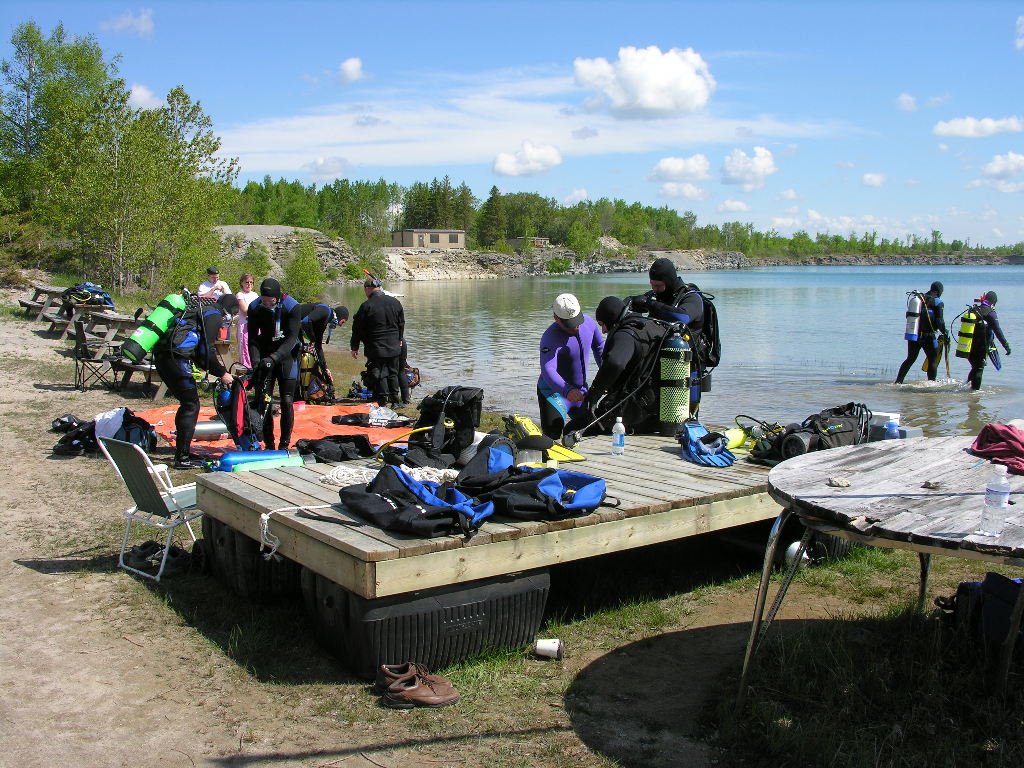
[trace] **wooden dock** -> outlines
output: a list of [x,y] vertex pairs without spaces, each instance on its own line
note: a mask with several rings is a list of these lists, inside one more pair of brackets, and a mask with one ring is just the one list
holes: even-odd
[[[280,540],[280,554],[363,599],[378,599],[439,587],[458,585],[693,536],[775,518],[780,509],[767,493],[768,469],[740,460],[728,468],[698,466],[682,459],[676,440],[655,436],[630,436],[625,457],[611,456],[608,437],[587,438],[576,447],[589,459],[561,466],[605,478],[609,495],[622,501],[618,508],[601,507],[591,515],[551,522],[525,522],[493,516],[468,541],[460,536],[426,539],[385,532],[347,511],[339,502],[339,487],[322,481],[334,465],[320,464],[255,472],[206,474],[197,477],[198,505],[210,517],[258,542],[262,515],[269,513],[269,532]],[[324,507],[306,512],[295,507]]]

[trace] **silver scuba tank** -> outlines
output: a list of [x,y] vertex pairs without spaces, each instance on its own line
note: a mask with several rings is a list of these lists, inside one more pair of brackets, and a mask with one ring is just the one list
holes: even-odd
[[690,366],[692,358],[692,349],[676,330],[664,342],[658,354],[659,431],[662,436],[675,436],[689,417],[690,393]]

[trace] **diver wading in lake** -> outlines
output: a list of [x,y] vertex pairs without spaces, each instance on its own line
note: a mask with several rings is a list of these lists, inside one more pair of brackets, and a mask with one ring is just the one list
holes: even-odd
[[926,293],[908,292],[907,322],[905,330],[905,338],[907,342],[907,357],[900,366],[895,384],[903,384],[906,376],[917,359],[919,352],[923,350],[927,358],[927,377],[929,381],[935,381],[943,352],[948,343],[948,334],[943,314],[944,305],[941,297],[944,289],[942,282],[934,281]]
[[987,360],[991,359],[997,370],[1001,368],[995,343],[997,338],[1008,357],[1011,353],[1011,349],[1000,326],[995,308],[998,298],[995,291],[988,291],[963,313],[958,340],[956,356],[967,358],[972,366],[967,379],[973,391],[980,389]]

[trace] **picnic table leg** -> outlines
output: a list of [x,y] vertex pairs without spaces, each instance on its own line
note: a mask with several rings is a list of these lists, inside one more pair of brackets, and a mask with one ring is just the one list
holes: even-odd
[[1018,591],[1017,598],[1011,613],[1007,636],[1001,644],[996,673],[996,681],[1000,697],[1005,694],[1009,670],[1024,615],[1024,585]]
[[923,611],[926,604],[929,580],[931,559],[931,555],[927,553],[919,552],[920,575],[920,579],[918,599],[918,611]]
[[744,658],[736,704],[737,711],[742,707],[746,694],[746,683],[751,662],[770,624],[778,610],[794,575],[799,566],[811,536],[811,530],[807,528],[801,540],[799,549],[784,578],[772,606],[767,619],[762,623],[768,587],[780,537],[786,523],[793,514],[793,507],[785,507],[773,525],[768,538],[760,581],[753,614],[751,630]]

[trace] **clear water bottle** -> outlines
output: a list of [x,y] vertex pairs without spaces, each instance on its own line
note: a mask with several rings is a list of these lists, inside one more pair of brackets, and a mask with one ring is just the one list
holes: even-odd
[[886,423],[884,439],[900,439],[899,423],[897,420],[891,419]]
[[993,465],[991,474],[986,485],[984,506],[982,512],[980,528],[974,533],[977,535],[991,537],[999,536],[1004,525],[1011,487],[1007,477],[1007,468],[1003,465]]
[[616,421],[612,429],[612,446],[611,451],[612,455],[623,455],[625,444],[625,427],[621,417],[616,417]]

